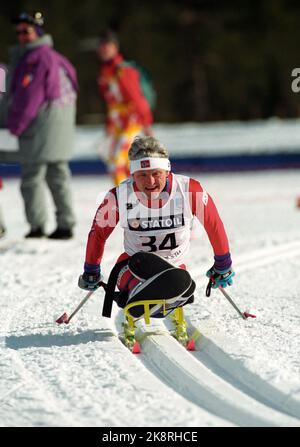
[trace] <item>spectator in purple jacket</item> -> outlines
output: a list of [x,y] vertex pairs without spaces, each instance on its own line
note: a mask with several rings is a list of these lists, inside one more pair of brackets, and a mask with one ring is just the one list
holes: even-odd
[[56,210],[56,229],[47,237],[53,239],[68,239],[72,237],[75,220],[71,199],[69,161],[71,157],[75,124],[77,85],[76,71],[69,61],[53,49],[53,44],[51,36],[44,33],[44,20],[41,13],[30,14],[22,13],[14,21],[15,28],[19,44],[12,50],[12,76],[9,93],[9,106],[7,126],[11,133],[19,138],[19,158],[22,170],[21,191],[24,202],[26,217],[31,229],[25,237],[46,237],[47,213],[45,195],[45,182],[51,193]]

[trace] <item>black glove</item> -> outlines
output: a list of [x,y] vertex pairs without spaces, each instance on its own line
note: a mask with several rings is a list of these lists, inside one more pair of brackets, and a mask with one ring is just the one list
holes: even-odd
[[78,284],[78,286],[81,288],[85,290],[96,290],[100,285],[102,277],[101,273],[97,273],[93,274],[85,272],[79,277]]

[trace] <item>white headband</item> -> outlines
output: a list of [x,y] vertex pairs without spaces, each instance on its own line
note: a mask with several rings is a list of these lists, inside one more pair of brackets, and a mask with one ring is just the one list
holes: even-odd
[[157,169],[157,168],[162,169],[169,171],[171,170],[171,165],[169,159],[165,158],[158,158],[146,157],[148,158],[144,158],[130,161],[130,173],[133,174],[134,172],[142,170],[146,170]]

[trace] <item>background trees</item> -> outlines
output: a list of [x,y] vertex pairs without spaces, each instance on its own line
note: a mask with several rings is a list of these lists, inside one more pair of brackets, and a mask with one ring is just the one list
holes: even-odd
[[292,69],[300,65],[300,4],[294,0],[250,0],[236,1],[196,0],[125,0],[51,0],[47,5],[40,1],[32,0],[2,2],[0,21],[1,34],[0,49],[0,62],[8,62],[7,48],[16,41],[10,21],[11,16],[23,10],[41,10],[46,18],[46,29],[53,36],[56,49],[71,59],[78,71],[80,86],[80,94],[78,104],[78,123],[99,123],[103,121],[104,106],[97,92],[96,80],[98,63],[95,53],[98,32],[108,24],[119,32],[122,50],[126,58],[138,61],[151,73],[158,96],[155,119],[161,122],[202,121],[267,118],[271,116],[286,117],[295,117],[300,115],[300,95],[291,91]]

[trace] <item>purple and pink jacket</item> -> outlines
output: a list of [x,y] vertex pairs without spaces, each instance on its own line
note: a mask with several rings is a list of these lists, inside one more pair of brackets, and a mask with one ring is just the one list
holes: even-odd
[[77,79],[75,70],[71,63],[63,56],[54,50],[47,41],[46,43],[31,47],[29,46],[19,61],[14,71],[10,89],[11,102],[7,125],[12,134],[18,136],[22,135],[37,116],[43,105],[60,98],[60,68],[62,68],[70,80],[75,91],[78,89]]

